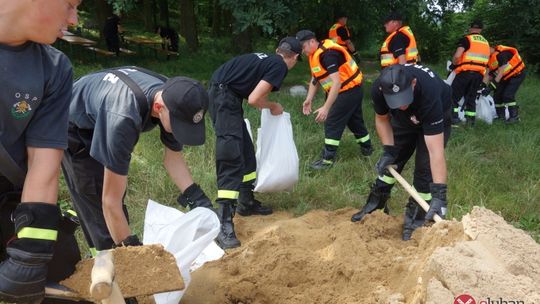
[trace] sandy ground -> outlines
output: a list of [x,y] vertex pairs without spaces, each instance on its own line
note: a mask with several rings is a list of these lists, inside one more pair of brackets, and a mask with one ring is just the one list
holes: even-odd
[[229,251],[221,260],[209,263],[193,273],[192,280],[181,303],[185,304],[208,303],[434,303],[454,303],[454,298],[464,294],[472,295],[477,302],[490,300],[523,301],[527,303],[540,303],[540,245],[524,232],[509,225],[501,217],[486,209],[476,208],[460,222],[448,221],[417,230],[409,242],[401,241],[402,219],[376,212],[359,223],[350,223],[350,216],[356,210],[344,209],[331,212],[316,210],[296,219],[285,212],[266,217],[234,218],[242,247]]
[[[243,246],[228,251],[222,259],[208,263],[192,274],[192,280],[181,302],[185,304],[232,303],[236,304],[261,303],[390,303],[428,303],[432,304],[459,303],[455,298],[467,293],[479,303],[540,303],[540,245],[524,232],[506,223],[503,218],[489,210],[475,207],[462,221],[447,221],[418,229],[410,242],[401,241],[402,217],[395,217],[376,212],[357,223],[351,223],[350,216],[357,210],[314,211],[300,217],[281,212],[265,217],[235,217],[235,226]],[[144,294],[143,288],[154,288],[171,284],[170,270],[176,268],[171,256],[150,246],[143,246],[146,255],[136,256],[116,253],[115,260],[120,286],[126,296]],[[81,270],[69,281],[64,284],[84,294],[88,290],[90,262],[85,261]],[[152,303],[151,299],[139,297],[139,303]]]

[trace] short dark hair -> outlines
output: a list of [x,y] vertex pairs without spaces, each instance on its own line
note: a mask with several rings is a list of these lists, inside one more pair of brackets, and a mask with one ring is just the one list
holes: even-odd
[[470,28],[483,29],[483,22],[481,20],[477,19],[476,19],[472,21],[470,25]]

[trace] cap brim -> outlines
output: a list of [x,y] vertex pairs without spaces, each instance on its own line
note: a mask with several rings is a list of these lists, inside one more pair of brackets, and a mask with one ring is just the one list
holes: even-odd
[[411,85],[406,89],[401,91],[401,92],[394,94],[385,94],[383,93],[385,100],[388,106],[392,109],[396,109],[402,106],[403,106],[411,104],[414,98],[413,91],[413,86]]
[[172,132],[175,138],[179,143],[190,146],[194,146],[203,145],[205,141],[205,124],[204,119],[200,122],[196,124],[188,122],[186,122],[171,115],[171,124]]

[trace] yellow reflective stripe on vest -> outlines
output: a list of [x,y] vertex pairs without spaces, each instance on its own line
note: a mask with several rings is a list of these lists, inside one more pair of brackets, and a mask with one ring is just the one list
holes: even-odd
[[407,52],[408,57],[416,57],[418,53],[418,52],[417,48],[410,48],[408,54]]
[[389,65],[393,64],[394,60],[394,58],[393,54],[389,53],[387,54],[381,54],[381,64],[384,65]]
[[325,144],[335,146],[339,146],[340,142],[339,140],[329,139],[330,138],[325,138]]
[[364,143],[370,140],[370,138],[369,134],[365,136],[357,139],[356,142],[359,143]]
[[17,237],[20,239],[24,238],[35,239],[46,240],[55,241],[57,238],[58,231],[57,230],[28,227],[24,227],[17,233]]
[[378,179],[387,184],[391,185],[395,184],[396,180],[395,178],[384,175],[383,176],[379,176]]
[[332,81],[330,77],[328,77],[319,81],[322,87],[325,91],[329,91],[331,87],[333,82]]
[[464,57],[464,61],[475,61],[487,64],[487,63],[489,60],[489,56],[483,54],[475,53],[466,53],[466,56]]
[[218,190],[218,198],[227,199],[237,199],[239,195],[239,191],[225,190]]
[[244,175],[243,180],[243,182],[246,182],[256,179],[256,172],[254,172]]

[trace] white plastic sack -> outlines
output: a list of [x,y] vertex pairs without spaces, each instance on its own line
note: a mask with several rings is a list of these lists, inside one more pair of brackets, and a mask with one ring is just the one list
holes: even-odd
[[[185,214],[174,208],[161,205],[149,199],[147,206],[144,225],[144,231],[143,244],[162,244],[167,251],[173,254],[176,260],[186,288],[188,287],[191,277],[189,273],[199,267],[207,261],[219,259],[225,252],[213,242],[214,238],[218,235],[220,227],[220,223],[216,214],[209,209],[199,207]],[[163,293],[154,295],[155,304],[178,304],[186,289],[179,291]]]
[[491,124],[493,120],[496,115],[496,112],[493,98],[490,95],[486,96],[480,95],[478,99],[477,97],[476,104],[476,117],[481,120],[485,121],[486,123]]
[[275,192],[292,190],[293,186],[297,183],[299,175],[299,160],[297,150],[294,142],[290,114],[285,112],[277,116],[272,115],[268,109],[263,109],[261,116],[261,126],[258,130],[256,155],[257,163],[257,176],[256,185],[254,190],[258,192]]
[[456,76],[456,74],[453,70],[448,76],[446,80],[443,80],[449,85],[451,85]]
[[248,131],[251,141],[253,142],[253,137],[251,127],[250,121],[246,118],[245,117],[244,121],[246,125],[246,127]]

